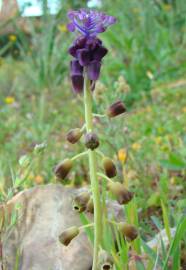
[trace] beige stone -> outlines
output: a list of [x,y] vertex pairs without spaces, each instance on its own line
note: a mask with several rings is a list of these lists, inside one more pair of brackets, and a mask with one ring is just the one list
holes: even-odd
[[[44,186],[38,186],[28,190],[26,190],[16,195],[7,205],[8,211],[17,214],[17,221],[15,226],[14,226],[5,233],[3,237],[3,252],[4,264],[7,266],[6,270],[10,270],[14,269],[16,258],[16,253],[19,260],[19,270],[87,270],[91,269],[92,261],[92,245],[83,232],[74,239],[71,242],[67,247],[63,246],[59,241],[58,238],[62,231],[74,225],[82,225],[79,218],[79,214],[75,213],[72,209],[72,199],[80,190],[64,187],[61,185],[55,185],[52,184]],[[113,215],[119,220],[123,219],[123,208],[114,202],[108,202],[109,216]],[[89,216],[90,220],[93,217]]]

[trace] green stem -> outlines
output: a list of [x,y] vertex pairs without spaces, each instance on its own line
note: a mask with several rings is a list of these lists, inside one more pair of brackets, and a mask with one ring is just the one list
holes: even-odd
[[78,228],[81,230],[85,229],[86,228],[93,227],[94,225],[94,223],[90,223],[92,224],[87,224],[80,227]]
[[103,178],[109,182],[113,183],[113,181],[108,177],[102,173],[98,173],[97,175]]
[[86,152],[83,152],[79,154],[78,154],[70,159],[73,161],[82,157],[88,154],[88,151],[84,151]]
[[[96,152],[88,149],[90,177],[92,193],[93,197],[94,207],[94,246],[93,263],[92,270],[97,270],[98,254],[101,242],[102,225],[101,214],[101,204],[99,186],[97,175],[97,167],[96,156]],[[92,102],[92,96],[90,88],[90,84],[85,71],[84,88],[84,95],[85,117],[86,128],[87,132],[89,132],[93,131],[93,123]]]
[[102,118],[107,116],[104,114],[95,114],[94,112],[93,116],[96,117]]

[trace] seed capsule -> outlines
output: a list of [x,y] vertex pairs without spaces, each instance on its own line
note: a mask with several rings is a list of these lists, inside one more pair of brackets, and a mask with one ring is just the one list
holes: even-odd
[[115,195],[117,200],[119,204],[126,204],[131,201],[133,197],[133,193],[126,189],[123,184],[122,184],[118,182],[114,182],[110,183],[109,181],[108,188],[111,192],[114,196]]
[[74,198],[73,203],[73,208],[76,212],[81,213],[85,211],[87,207],[88,201],[90,200],[90,196],[88,192],[83,192],[81,193]]
[[67,229],[68,230],[63,231],[59,237],[59,240],[63,245],[68,246],[69,244],[72,240],[74,238],[79,234],[79,228],[75,226],[73,226]]
[[93,150],[97,148],[99,145],[99,140],[96,134],[92,132],[90,132],[86,134],[85,137],[85,146],[89,149]]
[[94,214],[94,205],[93,200],[94,199],[90,198],[87,204],[86,210],[88,210],[86,211],[92,214]]
[[66,137],[69,142],[73,144],[74,144],[79,141],[82,135],[82,133],[81,129],[77,128],[73,129],[72,129],[68,132]]
[[112,257],[107,251],[103,250],[101,250],[98,255],[98,268],[102,270],[109,270],[113,269],[113,266],[114,262]]
[[104,158],[102,162],[103,162],[103,166],[105,171],[105,174],[110,178],[112,178],[116,176],[117,174],[117,172],[116,167],[114,163],[111,159],[106,157],[107,158]]
[[108,117],[112,118],[117,116],[121,114],[126,112],[126,108],[123,102],[119,100],[120,101],[118,101],[113,104],[108,108],[106,113],[108,116]]
[[71,160],[70,159],[66,159],[60,163],[55,167],[54,172],[57,178],[60,179],[65,179],[68,174],[69,173],[71,169],[73,164]]
[[121,222],[119,223],[118,224],[118,230],[121,232],[123,236],[125,236],[128,241],[132,241],[136,239],[138,236],[138,232],[135,226],[133,226],[133,225]]

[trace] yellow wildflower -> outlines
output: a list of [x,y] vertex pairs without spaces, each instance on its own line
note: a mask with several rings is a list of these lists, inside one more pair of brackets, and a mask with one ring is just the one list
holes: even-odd
[[176,185],[176,181],[177,182],[175,177],[171,177],[170,180],[171,185]]
[[5,101],[5,103],[9,105],[14,103],[15,102],[15,98],[11,96],[7,96],[4,101]]
[[35,179],[35,175],[31,172],[28,176],[28,179],[32,181]]
[[162,134],[165,130],[163,127],[158,127],[157,129],[158,133]]
[[134,14],[138,14],[140,11],[140,9],[138,8],[133,8],[132,11]]
[[165,144],[161,146],[160,149],[160,150],[164,152],[168,152],[169,150],[169,146]]
[[172,5],[168,4],[164,4],[163,7],[164,11],[167,11],[168,12],[172,10]]
[[141,146],[141,144],[139,143],[133,143],[131,147],[132,147],[132,149],[136,151],[140,150]]
[[154,138],[156,144],[158,144],[158,145],[162,143],[162,137],[160,136]]
[[35,183],[38,184],[43,184],[44,180],[43,176],[39,175],[37,175],[34,180]]
[[146,107],[146,112],[151,112],[152,110],[153,109],[149,106]]
[[16,35],[12,35],[14,34],[10,35],[9,36],[9,41],[14,42],[16,42],[17,38]]
[[58,27],[59,31],[64,33],[68,32],[68,30],[65,24],[62,24],[58,25]]
[[186,113],[186,106],[182,108],[183,113]]
[[118,153],[118,158],[121,163],[125,163],[127,159],[127,153],[126,149],[123,148],[119,150]]

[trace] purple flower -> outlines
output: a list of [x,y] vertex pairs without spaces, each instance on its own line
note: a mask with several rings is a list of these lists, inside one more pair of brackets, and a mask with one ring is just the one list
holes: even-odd
[[78,11],[68,11],[68,18],[72,21],[68,26],[69,31],[73,32],[77,29],[82,35],[77,38],[69,48],[69,54],[73,56],[76,60],[71,61],[71,65],[70,67],[71,73],[71,77],[73,88],[75,92],[79,93],[83,91],[84,71],[86,71],[88,78],[91,82],[91,88],[93,92],[96,80],[98,80],[100,73],[102,61],[102,58],[106,55],[108,51],[103,45],[101,39],[97,38],[97,34],[105,31],[108,26],[114,24],[117,20],[113,17],[100,12],[82,9]]
[[99,33],[101,33],[105,31],[107,27],[115,23],[116,22],[116,18],[112,16],[107,15],[104,13],[96,11],[83,9],[78,10],[80,11],[69,11],[68,14],[68,18],[72,21],[67,26],[70,32],[73,32],[77,29],[82,34],[86,36],[95,36]]

